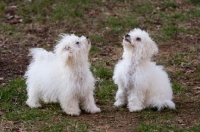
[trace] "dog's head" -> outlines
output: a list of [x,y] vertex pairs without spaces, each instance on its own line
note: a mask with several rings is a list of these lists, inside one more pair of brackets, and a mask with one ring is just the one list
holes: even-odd
[[129,33],[124,36],[123,43],[124,49],[129,51],[136,55],[137,56],[141,59],[151,58],[152,56],[158,52],[158,48],[155,42],[150,38],[148,33],[145,31],[137,28],[132,30]]
[[91,43],[89,39],[88,38],[83,36],[79,37],[73,34],[69,35],[70,34],[61,34],[60,36],[60,40],[58,40],[58,44],[55,46],[55,50],[54,51],[57,57],[61,58],[62,60],[66,61],[70,60],[74,62],[81,60],[84,61],[83,59],[87,59],[88,57],[89,51],[91,47]]

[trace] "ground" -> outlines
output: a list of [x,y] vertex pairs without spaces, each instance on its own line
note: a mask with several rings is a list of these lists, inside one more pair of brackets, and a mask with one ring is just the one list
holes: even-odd
[[[43,0],[39,1],[35,0],[31,2],[24,0],[23,2],[17,1],[16,2],[3,0],[0,4],[0,106],[0,131],[100,131],[113,132],[136,131],[200,131],[200,46],[200,2],[197,0],[185,0],[165,1],[161,2],[156,0],[150,1],[111,1],[85,0],[77,1],[64,1],[56,2],[56,0]],[[29,63],[28,49],[32,47],[41,47],[47,50],[52,50],[60,33],[74,33],[78,35],[82,35],[89,36],[92,42],[92,46],[90,54],[91,69],[97,80],[95,92],[95,99],[102,112],[98,114],[88,114],[83,112],[79,117],[71,117],[62,112],[59,104],[43,104],[42,109],[30,109],[25,105],[26,95],[25,87],[23,76]],[[123,36],[132,29],[138,27],[147,30],[159,47],[159,52],[153,59],[159,65],[163,65],[169,76],[172,84],[174,95],[174,101],[176,105],[176,110],[165,109],[159,112],[153,109],[146,109],[140,112],[136,112],[130,113],[126,107],[122,108],[115,108],[113,105],[117,86],[113,84],[112,75],[114,66],[121,57],[123,49],[121,44]]]

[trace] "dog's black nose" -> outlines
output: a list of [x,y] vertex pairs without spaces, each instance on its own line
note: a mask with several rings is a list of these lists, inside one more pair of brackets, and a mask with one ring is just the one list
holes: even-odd
[[125,38],[129,38],[130,36],[131,35],[127,34],[126,33]]
[[88,35],[87,37],[86,35],[86,39],[89,39]]

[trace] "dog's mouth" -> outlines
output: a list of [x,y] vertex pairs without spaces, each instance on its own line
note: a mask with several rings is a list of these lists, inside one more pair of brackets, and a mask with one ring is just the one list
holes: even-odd
[[131,43],[131,42],[130,38],[131,40],[130,35],[129,36],[128,34],[124,36],[124,40],[130,43]]
[[131,43],[131,41],[129,39],[125,38],[124,39],[125,41]]

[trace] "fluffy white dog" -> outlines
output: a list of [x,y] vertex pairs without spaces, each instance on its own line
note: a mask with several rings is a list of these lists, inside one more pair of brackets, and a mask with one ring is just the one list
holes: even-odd
[[25,74],[26,81],[27,87],[28,99],[26,102],[28,106],[32,108],[37,107],[41,107],[40,100],[44,101],[46,103],[50,103],[59,102],[63,110],[69,115],[76,116],[80,115],[81,109],[80,111],[79,104],[84,111],[91,113],[96,113],[101,111],[95,104],[93,93],[95,80],[90,70],[89,69],[90,65],[88,61],[88,56],[91,45],[90,40],[84,36],[80,37],[75,36],[74,34],[70,35],[66,34],[62,34],[60,39],[55,47],[54,52],[48,52],[41,48],[36,48],[30,49],[30,54],[33,58]]
[[169,107],[170,108],[175,109],[175,105],[172,100],[173,96],[171,85],[167,75],[162,66],[157,66],[155,62],[151,62],[152,56],[158,52],[157,46],[153,40],[149,37],[148,33],[137,28],[129,32],[123,39],[123,46],[124,50],[123,55],[123,59],[119,61],[115,67],[113,79],[118,86],[118,90],[116,94],[116,102],[113,104],[118,107],[122,106],[127,104],[127,106],[130,112],[139,111],[145,108],[150,107],[157,107],[158,111],[165,107]]

